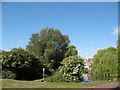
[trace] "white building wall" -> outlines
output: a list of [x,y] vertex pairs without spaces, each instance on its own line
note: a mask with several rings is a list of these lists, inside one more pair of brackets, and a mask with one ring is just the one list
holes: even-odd
[[82,57],[84,60],[84,68],[89,69],[89,66],[87,66],[87,62],[89,58],[93,58],[91,57]]

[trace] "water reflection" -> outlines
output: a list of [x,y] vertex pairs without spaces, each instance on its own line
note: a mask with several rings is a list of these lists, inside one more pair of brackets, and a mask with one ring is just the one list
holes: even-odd
[[97,81],[102,80],[112,81],[116,78],[117,79],[119,77],[113,76],[106,77],[102,76],[97,76],[91,75],[91,80]]
[[83,74],[84,83],[85,82],[98,81],[105,80],[110,81],[114,81],[118,79],[119,78],[114,76],[108,77],[98,76],[87,74]]
[[91,82],[92,81],[89,74],[83,74],[84,83],[85,82]]

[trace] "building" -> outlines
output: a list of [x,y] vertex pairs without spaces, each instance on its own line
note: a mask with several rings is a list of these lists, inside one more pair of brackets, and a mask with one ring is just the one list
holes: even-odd
[[87,64],[88,68],[88,70],[91,70],[91,64],[93,64],[93,58],[88,58]]
[[87,69],[88,69],[87,62],[88,61],[87,58],[84,58],[84,68]]
[[93,62],[92,58],[93,59],[92,57],[82,57],[84,60],[84,68],[90,70],[91,70],[91,65]]

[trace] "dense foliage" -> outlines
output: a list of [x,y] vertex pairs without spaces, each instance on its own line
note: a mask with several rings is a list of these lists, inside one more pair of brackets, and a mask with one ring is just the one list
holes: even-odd
[[2,78],[5,79],[15,79],[16,75],[16,74],[9,70],[3,70],[2,73]]
[[62,72],[61,74],[58,70],[58,72],[54,72],[54,74],[53,75],[46,78],[45,77],[45,81],[50,82],[64,82],[65,81],[63,75],[62,77]]
[[78,54],[78,51],[77,51],[75,46],[73,45],[69,45],[67,48],[67,52],[65,53],[65,57],[74,56]]
[[83,78],[82,77],[83,72],[84,68],[84,63],[82,58],[80,58],[76,55],[77,56],[70,56],[66,58],[63,58],[65,59],[61,62],[62,66],[59,67],[59,71],[62,75],[63,78],[64,76],[64,80],[70,82],[68,81],[73,81],[77,82],[78,81],[82,81]]
[[[118,50],[118,66],[120,66],[120,36],[119,34],[117,46]],[[118,70],[119,80],[120,82],[120,67],[118,67]]]
[[[36,57],[35,59],[35,56],[29,53],[25,50],[21,48],[16,48],[12,49],[13,50],[7,52],[3,51],[2,54],[2,70],[5,72],[6,69],[7,71],[8,69],[8,73],[7,74],[5,73],[3,73],[3,76],[8,75],[10,75],[8,74],[12,72],[13,74],[14,73],[16,74],[14,78],[19,79],[27,79],[29,80],[37,78],[37,74],[38,75],[40,76],[42,71],[42,67],[41,69],[39,63],[40,65],[40,63]],[[11,72],[10,72],[9,72],[10,70]]]
[[37,33],[33,34],[32,35],[30,39],[29,44],[28,43],[26,50],[27,48],[27,52],[28,51],[36,56],[42,63],[42,64],[51,70],[53,69],[57,69],[59,67],[60,63],[63,59],[65,56],[65,55],[67,48],[66,48],[69,44],[70,41],[67,35],[62,35],[60,31],[57,29],[53,30],[55,29],[47,27],[43,29],[39,32],[41,33]]
[[102,49],[98,51],[96,55],[94,55],[93,59],[93,63],[91,69],[92,69],[91,72],[92,76],[99,77],[100,77],[104,78],[102,77],[109,78],[118,76],[118,49],[117,49],[113,47],[110,47],[106,49]]
[[[118,49],[118,65],[120,65],[120,36],[119,34],[118,41],[117,47]],[[119,72],[119,77],[120,75],[120,68],[118,68]]]
[[2,75],[2,62],[1,64],[2,56],[2,50],[0,50],[0,79]]

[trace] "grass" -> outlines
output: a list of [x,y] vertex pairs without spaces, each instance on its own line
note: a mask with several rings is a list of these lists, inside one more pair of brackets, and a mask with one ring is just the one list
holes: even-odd
[[19,80],[7,79],[3,79],[2,82],[2,88],[82,88],[96,86],[103,84],[112,83],[116,83],[112,81],[111,82],[107,81],[101,82],[81,82],[77,83],[75,82],[45,82],[31,81],[25,81]]

